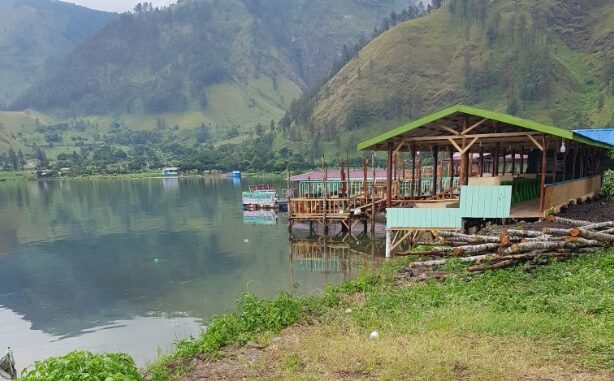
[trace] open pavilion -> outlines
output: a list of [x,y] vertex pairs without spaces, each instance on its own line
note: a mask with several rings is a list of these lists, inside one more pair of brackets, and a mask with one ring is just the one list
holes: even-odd
[[[515,218],[539,218],[549,211],[556,211],[570,203],[598,195],[601,185],[601,166],[608,151],[614,147],[609,139],[614,135],[614,129],[601,129],[597,135],[588,130],[571,131],[501,113],[463,105],[454,105],[381,134],[358,145],[359,150],[387,151],[386,193],[383,199],[387,213],[387,231],[405,237],[418,230],[433,229],[461,229],[466,219]],[[417,163],[429,161],[432,168],[432,193],[429,208],[421,208],[422,194],[418,197],[412,193],[409,197],[396,192],[393,174],[398,171],[399,155],[411,155],[412,174]],[[455,155],[461,157],[457,172],[452,166],[445,167],[442,163],[445,157],[453,164]],[[437,187],[443,177],[457,177],[459,182],[448,181],[449,187]],[[402,241],[392,239],[391,249]],[[486,157],[492,163],[486,169]]]

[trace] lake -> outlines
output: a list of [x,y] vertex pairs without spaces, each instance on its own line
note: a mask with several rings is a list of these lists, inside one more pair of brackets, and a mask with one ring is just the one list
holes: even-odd
[[19,370],[35,361],[77,349],[127,352],[142,366],[156,358],[160,351],[167,351],[175,340],[199,334],[211,316],[231,310],[242,293],[249,292],[266,298],[284,290],[306,294],[320,291],[327,283],[344,281],[357,275],[361,268],[381,259],[383,242],[354,238],[325,241],[306,238],[308,231],[298,231],[296,240],[289,240],[287,221],[283,214],[245,212],[241,210],[241,194],[254,180],[235,181],[223,178],[62,180],[14,183],[0,183],[0,354],[9,346],[13,349]]

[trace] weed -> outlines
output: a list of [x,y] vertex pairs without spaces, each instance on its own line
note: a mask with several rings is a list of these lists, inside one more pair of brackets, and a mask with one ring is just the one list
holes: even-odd
[[118,353],[107,353],[95,355],[86,351],[76,351],[60,357],[55,357],[42,361],[36,362],[32,369],[27,369],[23,371],[21,376],[23,381],[47,381],[54,380],[77,381],[85,380],[100,381],[106,381],[110,380],[119,381],[139,381],[143,379],[135,365],[133,360],[129,355]]

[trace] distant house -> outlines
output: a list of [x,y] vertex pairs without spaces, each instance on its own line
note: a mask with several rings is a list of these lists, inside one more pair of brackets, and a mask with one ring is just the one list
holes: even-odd
[[165,167],[161,169],[161,174],[164,176],[177,176],[178,174],[178,169],[180,168],[174,167]]

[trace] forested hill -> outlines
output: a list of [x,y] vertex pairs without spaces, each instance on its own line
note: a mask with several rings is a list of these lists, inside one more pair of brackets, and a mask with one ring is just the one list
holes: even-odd
[[49,0],[0,0],[0,106],[8,104],[14,100],[37,81],[43,78],[45,74],[57,68],[63,58],[84,40],[117,16],[116,14],[97,11],[67,3]]
[[380,35],[363,49],[313,96],[306,96],[293,104],[280,125],[294,141],[312,141],[314,136],[320,136],[332,146],[352,149],[360,139],[405,121],[454,103],[472,104],[556,124],[568,128],[614,125],[614,2],[606,0],[522,0],[514,1],[492,0],[450,0],[426,16],[403,23]]
[[169,113],[180,115],[193,127],[205,122],[226,126],[268,122],[273,118],[278,119],[292,100],[308,86],[324,78],[342,50],[343,45],[355,42],[363,35],[368,35],[383,17],[406,6],[407,0],[184,0],[163,10],[145,6],[125,15],[88,40],[66,59],[60,68],[30,90],[13,105],[16,109],[31,108],[66,115],[147,115]]

